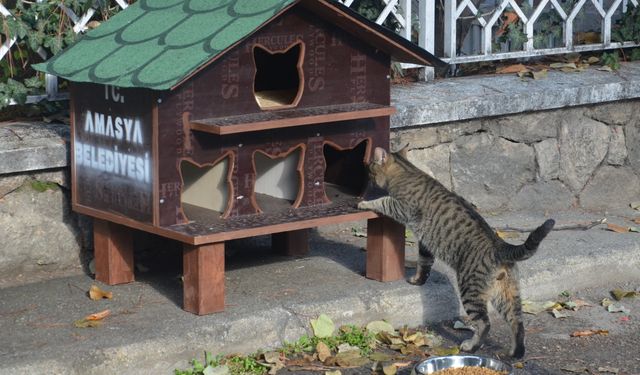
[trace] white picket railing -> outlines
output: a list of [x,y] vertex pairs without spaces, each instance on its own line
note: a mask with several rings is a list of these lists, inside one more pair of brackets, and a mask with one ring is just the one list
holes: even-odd
[[[434,54],[436,50],[437,31],[443,33],[440,39],[444,42],[440,58],[450,64],[517,58],[575,52],[591,51],[640,46],[635,40],[612,41],[612,32],[615,19],[628,11],[630,6],[639,7],[638,0],[485,0],[481,1],[463,0],[381,0],[385,4],[375,22],[381,25],[392,16],[399,26],[398,32],[405,38],[416,41],[420,46]],[[495,33],[500,20],[505,11],[516,12],[526,42],[519,51],[505,51],[501,48],[496,48]],[[543,14],[554,11],[562,30],[561,47],[537,48],[534,42],[537,22]],[[580,32],[576,26],[576,20],[580,14],[586,14],[586,4],[591,6],[590,22],[600,27],[598,43],[580,44],[573,43],[575,35]],[[95,10],[91,9],[84,15],[79,16],[61,3],[60,6],[70,18],[74,25],[73,29],[77,33],[84,31]],[[65,95],[58,93],[57,77],[46,76],[47,95],[29,96],[28,102],[32,103],[44,99],[61,99]],[[463,46],[458,46],[457,29],[462,19],[473,19],[471,27]],[[0,47],[0,60],[5,57],[17,40],[15,36],[9,36]],[[443,3],[443,30],[436,30],[436,1]],[[0,16],[5,17],[13,17],[8,9],[0,3]],[[123,10],[128,5],[126,0],[115,0]],[[348,6],[352,6],[355,0],[337,0]],[[404,68],[416,66],[404,64]]]
[[[381,25],[389,17],[394,16],[401,28],[399,33],[409,40],[417,32],[417,43],[428,51],[434,53],[436,49],[436,29],[435,25],[436,1],[442,1],[444,6],[442,38],[444,41],[443,54],[437,57],[451,64],[538,56],[574,52],[593,51],[640,46],[636,41],[612,41],[612,29],[614,16],[620,16],[628,11],[629,5],[638,6],[638,0],[576,0],[572,1],[562,0],[485,0],[480,2],[469,0],[382,0],[386,5],[376,22]],[[522,31],[527,40],[521,51],[509,51],[495,50],[495,27],[506,10],[515,12],[522,26]],[[562,29],[562,47],[538,48],[534,47],[534,32],[536,23],[540,16],[548,12],[556,12]],[[588,3],[594,7],[589,17],[599,17],[596,23],[600,24],[600,43],[574,44],[575,33],[579,32],[575,26],[577,16],[584,12]],[[459,21],[463,18],[474,18],[473,24],[464,47],[460,51],[456,37]],[[488,12],[475,5],[480,3],[491,8]],[[340,0],[344,5],[351,6],[354,0]],[[410,20],[418,20],[415,24]],[[570,8],[565,10],[562,5]]]
[[[612,22],[614,15],[620,17],[629,10],[629,2],[638,7],[638,0],[609,0],[606,5],[604,0],[580,0],[572,4],[565,1],[553,0],[528,0],[518,3],[513,0],[506,0],[496,1],[494,11],[488,14],[483,14],[470,0],[452,1],[445,1],[444,23],[445,29],[444,55],[442,59],[450,63],[460,63],[535,56],[574,52],[593,51],[636,46],[640,45],[634,41],[612,41]],[[524,44],[522,50],[505,52],[494,50],[494,29],[500,17],[508,7],[517,14],[527,40]],[[534,28],[541,15],[546,12],[555,12],[560,21],[563,32],[562,47],[534,48]],[[477,26],[481,31],[479,53],[462,55],[457,51],[456,26],[458,20],[465,11],[469,12],[477,21]],[[600,39],[599,43],[575,44],[574,39],[579,31],[574,27],[579,14],[586,14],[585,5],[589,3],[593,6],[589,16],[590,25],[600,25]],[[523,4],[527,4],[530,11],[529,14],[525,14]],[[564,10],[562,3],[569,9]]]

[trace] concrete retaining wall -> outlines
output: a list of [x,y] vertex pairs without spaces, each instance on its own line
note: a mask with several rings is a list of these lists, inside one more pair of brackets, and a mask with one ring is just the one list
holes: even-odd
[[[392,117],[392,145],[410,144],[410,159],[444,184],[477,205],[485,213],[514,210],[554,211],[575,208],[603,211],[624,207],[640,199],[640,101],[640,64],[626,64],[616,73],[591,71],[579,74],[551,72],[545,81],[523,81],[514,76],[485,76],[393,87],[392,99],[399,112]],[[60,124],[28,123],[0,124],[0,287],[32,280],[83,271],[91,257],[91,221],[71,212],[68,178],[68,126]]]

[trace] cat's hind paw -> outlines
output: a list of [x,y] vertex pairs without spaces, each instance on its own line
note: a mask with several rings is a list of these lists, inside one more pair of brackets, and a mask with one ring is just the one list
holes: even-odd
[[473,337],[473,338],[466,340],[463,341],[460,346],[460,349],[465,352],[472,353],[476,351],[481,347],[481,343],[477,342],[479,341]]
[[407,282],[413,285],[420,286],[425,284],[427,280],[428,276],[428,273],[426,276],[422,276],[417,274],[407,279]]

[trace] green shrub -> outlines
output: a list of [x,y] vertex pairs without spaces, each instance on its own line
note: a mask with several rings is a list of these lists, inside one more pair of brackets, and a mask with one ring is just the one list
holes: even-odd
[[[6,107],[13,98],[19,105],[25,102],[28,95],[41,94],[44,88],[44,75],[32,70],[31,65],[40,62],[56,54],[76,40],[78,36],[73,29],[74,24],[60,6],[64,5],[80,16],[92,7],[97,10],[91,20],[100,22],[108,18],[120,9],[113,0],[52,0],[40,2],[33,1],[9,0],[3,4],[13,15],[13,17],[1,17],[0,38],[0,43],[15,37],[16,41],[7,54],[0,61],[0,109]],[[44,59],[41,54],[45,55]]]

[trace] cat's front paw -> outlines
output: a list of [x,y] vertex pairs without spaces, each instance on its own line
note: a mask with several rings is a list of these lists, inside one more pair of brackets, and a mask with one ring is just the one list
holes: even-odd
[[363,210],[368,210],[372,208],[372,205],[370,201],[361,201],[357,204],[357,208]]

